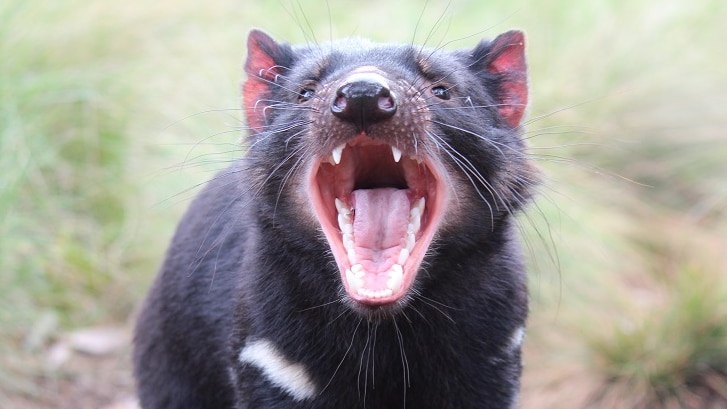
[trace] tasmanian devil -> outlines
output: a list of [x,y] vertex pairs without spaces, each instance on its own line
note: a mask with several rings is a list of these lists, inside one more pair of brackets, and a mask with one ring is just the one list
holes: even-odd
[[517,236],[516,214],[528,202],[538,178],[526,152],[519,128],[528,97],[523,33],[514,30],[465,50],[452,51],[409,45],[376,44],[358,38],[300,47],[278,42],[259,30],[249,33],[242,101],[249,128],[244,157],[216,176],[192,204],[177,230],[160,273],[145,303],[136,328],[134,362],[141,405],[145,408],[398,408],[515,408],[521,371],[521,349],[527,312],[526,274]]

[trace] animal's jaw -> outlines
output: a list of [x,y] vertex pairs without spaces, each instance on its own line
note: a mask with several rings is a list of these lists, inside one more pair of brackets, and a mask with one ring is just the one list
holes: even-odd
[[442,221],[448,191],[443,180],[444,171],[438,161],[423,157],[411,157],[388,143],[374,140],[363,134],[331,150],[331,154],[317,159],[312,165],[309,176],[309,192],[310,202],[337,264],[346,293],[355,302],[369,306],[379,306],[398,303],[410,292],[422,262]]

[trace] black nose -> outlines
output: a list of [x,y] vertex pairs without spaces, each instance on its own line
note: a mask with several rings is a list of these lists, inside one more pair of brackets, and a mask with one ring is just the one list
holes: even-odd
[[331,105],[331,112],[337,117],[343,120],[354,124],[361,130],[366,130],[369,125],[385,120],[393,116],[397,109],[396,101],[382,76],[375,74],[354,74],[337,90],[335,99]]

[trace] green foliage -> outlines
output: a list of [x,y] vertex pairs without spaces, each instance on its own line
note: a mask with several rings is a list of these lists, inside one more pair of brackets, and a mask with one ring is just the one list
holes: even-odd
[[687,402],[694,396],[701,396],[704,400],[711,395],[726,400],[724,376],[727,372],[727,288],[722,277],[716,276],[715,272],[692,268],[688,268],[677,273],[672,282],[661,283],[663,300],[640,314],[633,314],[628,318],[632,323],[606,327],[609,331],[594,331],[588,340],[595,360],[594,367],[604,378],[604,384],[596,398],[596,403],[613,393],[628,394],[630,399],[640,402],[640,406],[654,406],[658,402]]
[[[11,293],[0,298],[8,303],[6,311],[17,309],[12,305],[34,305],[37,309],[58,308],[71,314],[80,307],[86,294],[88,304],[95,303],[105,282],[118,266],[110,266],[106,254],[116,246],[126,219],[127,198],[130,187],[125,170],[129,141],[124,125],[128,118],[121,104],[130,100],[130,89],[119,86],[118,75],[104,59],[113,56],[103,54],[95,42],[105,42],[110,34],[100,27],[68,27],[54,16],[59,11],[51,6],[46,9],[25,3],[6,4],[2,8],[2,30],[0,44],[3,57],[0,62],[5,80],[0,86],[1,148],[4,187],[0,199],[3,241],[0,245],[2,269],[11,276],[4,275],[2,291]],[[39,37],[26,26],[33,18],[42,20],[53,35]],[[111,54],[124,50],[117,48]]]

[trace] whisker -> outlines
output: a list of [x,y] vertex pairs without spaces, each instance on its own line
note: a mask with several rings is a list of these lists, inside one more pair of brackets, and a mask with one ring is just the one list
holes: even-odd
[[396,320],[392,320],[395,330],[399,347],[402,367],[402,371],[404,387],[404,405],[405,407],[407,387],[411,387],[410,380],[409,365],[405,350],[403,336],[402,332],[399,328]]
[[341,301],[340,299],[336,299],[328,302],[299,310],[295,311],[300,313],[309,311],[329,306],[330,305],[340,303]]
[[361,397],[361,376],[363,368],[364,362],[364,358],[366,358],[366,370],[364,374],[364,378],[363,397],[364,407],[366,406],[365,404],[367,392],[369,356],[370,352],[369,348],[369,344],[371,340],[371,323],[367,320],[367,336],[365,344],[359,360],[359,369],[357,379],[357,387],[359,398]]
[[319,394],[320,396],[328,388],[335,377],[350,351],[353,346],[358,328],[363,320],[362,318],[359,318],[358,322],[354,330],[350,343],[341,360],[337,366],[328,382],[324,387]]
[[440,308],[429,299],[425,297],[422,296],[421,293],[417,292],[416,295],[418,299],[420,299],[421,302],[437,311],[438,312],[447,319],[454,324],[456,324],[456,321],[447,313]]
[[433,133],[427,133],[432,137],[434,142],[441,147],[444,152],[448,155],[463,172],[470,182],[479,196],[488,207],[491,219],[491,223],[494,227],[494,210],[489,202],[480,191],[473,177],[478,180],[493,197],[498,197],[502,202],[502,199],[494,190],[490,184],[474,167],[471,162],[455,149],[451,148],[449,144],[440,137]]

